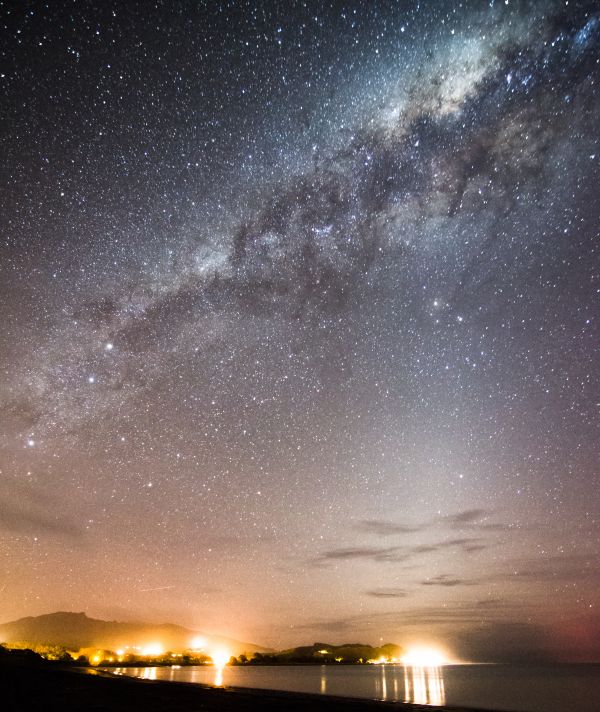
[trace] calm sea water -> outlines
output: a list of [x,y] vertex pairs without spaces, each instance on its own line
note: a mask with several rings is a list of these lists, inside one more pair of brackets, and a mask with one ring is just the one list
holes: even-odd
[[230,667],[218,668],[211,666],[122,668],[107,670],[118,673],[149,679],[198,683],[219,686],[230,686],[325,694],[434,705],[451,705],[521,712],[598,712],[600,708],[600,665],[566,665],[531,667],[500,665],[459,665],[430,668],[414,668],[401,665],[351,665],[347,666],[284,666]]

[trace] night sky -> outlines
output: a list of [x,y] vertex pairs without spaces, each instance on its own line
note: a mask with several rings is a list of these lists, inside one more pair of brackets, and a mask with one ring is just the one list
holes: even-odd
[[192,2],[22,2],[0,2],[0,608],[2,621],[59,610],[85,611],[95,617],[177,623],[277,647],[314,642],[432,642],[463,659],[600,658],[600,365],[600,9],[596,2],[433,2]]

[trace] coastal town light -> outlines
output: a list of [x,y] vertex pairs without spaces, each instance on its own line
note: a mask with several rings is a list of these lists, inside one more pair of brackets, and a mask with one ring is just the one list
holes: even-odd
[[144,646],[141,650],[141,654],[145,656],[159,656],[163,654],[164,650],[163,646],[159,643],[151,643]]
[[409,649],[402,657],[401,661],[404,665],[416,667],[438,667],[448,663],[446,656],[438,649],[431,647],[418,647]]
[[224,667],[229,660],[231,656],[230,652],[224,649],[219,649],[210,653],[210,657],[216,667]]

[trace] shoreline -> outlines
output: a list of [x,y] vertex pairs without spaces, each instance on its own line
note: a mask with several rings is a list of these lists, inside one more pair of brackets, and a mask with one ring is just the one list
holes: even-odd
[[147,680],[86,668],[38,665],[0,664],[0,681],[6,712],[23,712],[63,710],[133,712],[142,709],[146,712],[196,712],[200,709],[206,712],[253,712],[258,709],[267,712],[280,712],[283,703],[287,712],[380,712],[391,709],[406,712],[420,712],[435,710],[439,712],[493,712],[489,709],[450,706],[438,707],[417,704],[264,689],[232,687],[215,687],[197,683],[157,680]]

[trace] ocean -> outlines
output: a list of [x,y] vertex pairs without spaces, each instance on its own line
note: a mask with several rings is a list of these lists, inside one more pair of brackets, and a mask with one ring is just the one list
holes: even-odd
[[600,665],[582,664],[541,666],[493,665],[451,665],[427,668],[388,664],[384,665],[296,666],[206,666],[138,667],[106,668],[110,672],[149,679],[187,682],[209,685],[255,688],[415,703],[437,706],[445,705],[514,712],[596,712],[600,709]]

